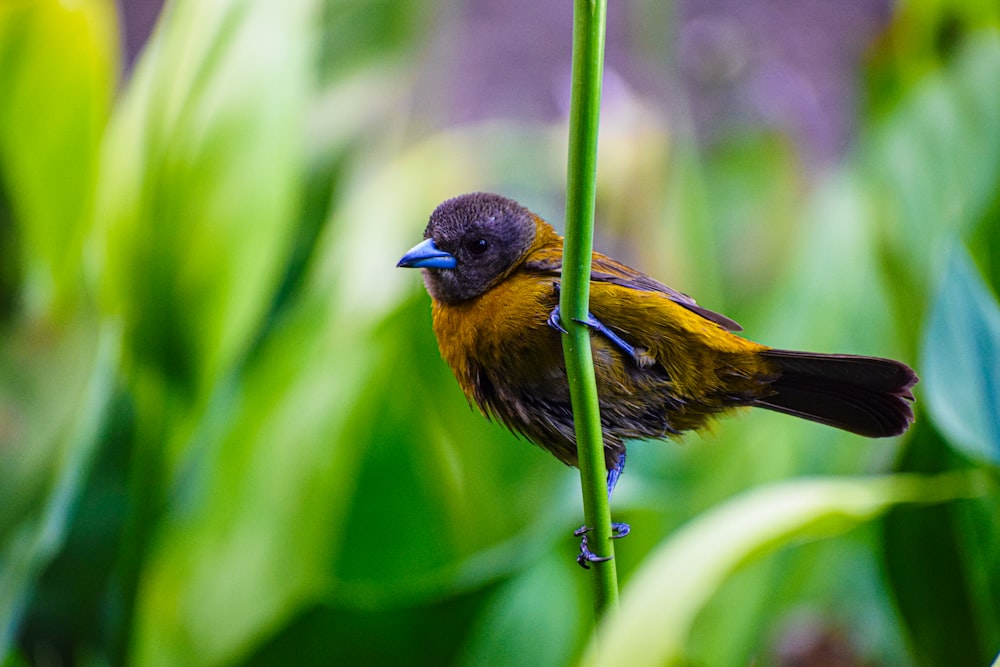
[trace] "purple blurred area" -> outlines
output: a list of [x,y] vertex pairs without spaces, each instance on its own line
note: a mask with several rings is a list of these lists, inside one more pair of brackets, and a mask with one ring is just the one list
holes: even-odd
[[117,4],[121,25],[125,67],[130,71],[149,36],[162,9],[165,0],[117,0]]
[[708,141],[733,130],[760,128],[772,129],[791,136],[807,158],[822,161],[839,156],[852,138],[856,115],[860,65],[868,47],[888,24],[892,14],[889,0],[846,2],[839,0],[684,0],[678,4],[679,29],[674,50],[676,67],[691,105],[692,116],[700,136]]
[[[791,138],[806,164],[824,163],[841,156],[853,137],[858,99],[859,67],[870,44],[890,22],[892,0],[679,0],[675,3],[628,0],[608,4],[605,104],[613,105],[616,95],[634,95],[666,113],[675,127],[689,127],[700,142],[709,147],[732,136],[772,131]],[[532,0],[441,1],[431,13],[436,30],[427,31],[416,110],[432,128],[490,119],[549,121],[563,119],[568,107],[572,20],[572,2],[539,3]],[[119,0],[129,67],[150,32],[163,0]]]
[[[659,3],[632,0],[609,4],[606,64],[608,75],[605,93],[610,104],[623,88],[662,108],[677,124],[689,119],[699,139],[710,143],[735,132],[772,130],[791,136],[807,162],[835,159],[850,142],[858,102],[859,66],[869,45],[890,21],[891,0],[680,0],[673,11]],[[431,63],[443,71],[435,95],[445,95],[449,105],[448,123],[494,118],[550,120],[563,116],[568,106],[572,3],[498,2],[494,0],[472,0],[453,14],[436,39]]]
[[[891,0],[680,0],[673,9],[667,4],[634,0],[610,3],[608,13],[605,102],[613,105],[615,94],[633,94],[668,113],[673,123],[690,123],[701,142],[711,144],[735,133],[774,131],[791,137],[805,162],[824,162],[840,156],[852,138],[858,101],[859,67],[869,46],[891,20]],[[553,120],[563,117],[568,106],[573,3],[539,3],[528,0],[470,0],[447,14],[430,48],[428,102],[431,108],[447,106],[439,124],[458,123],[491,118]]]

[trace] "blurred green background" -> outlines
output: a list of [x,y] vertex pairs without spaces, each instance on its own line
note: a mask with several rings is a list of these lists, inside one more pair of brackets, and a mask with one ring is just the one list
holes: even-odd
[[[576,473],[471,411],[437,352],[420,276],[393,268],[441,199],[472,190],[501,191],[562,226],[572,3],[355,0],[180,0],[166,4],[88,0],[5,0],[0,6],[0,659],[4,665],[568,665],[583,656],[594,625],[587,578],[573,560],[582,512]],[[747,414],[677,443],[635,443],[612,509],[634,532],[617,545],[624,606],[638,597],[627,585],[640,570],[662,583],[696,578],[729,551],[734,565],[698,596],[664,595],[663,609],[689,608],[680,653],[650,656],[697,665],[988,665],[1000,648],[1000,308],[1000,8],[992,1],[634,0],[611,3],[600,153],[597,246],[742,322],[749,337],[778,347],[895,356],[919,370],[917,425],[899,440],[870,441],[771,413]],[[764,487],[795,505],[788,478],[818,493],[823,479],[845,479],[872,507],[852,512],[840,490],[775,538],[776,513],[757,515],[741,492]],[[959,474],[904,493],[895,472]],[[681,544],[696,554],[662,573],[653,554]],[[639,654],[665,628],[652,620],[630,644]],[[705,514],[725,503],[736,510],[740,528]],[[701,526],[710,539],[678,535],[683,525]]]

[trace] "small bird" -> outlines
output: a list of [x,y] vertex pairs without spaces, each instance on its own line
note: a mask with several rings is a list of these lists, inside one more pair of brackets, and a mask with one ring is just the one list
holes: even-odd
[[[742,329],[735,321],[702,307],[687,296],[608,256],[592,253],[589,325],[602,426],[609,498],[625,465],[626,439],[669,439],[706,426],[713,418],[743,407],[759,407],[814,421],[868,437],[887,437],[902,434],[913,421],[911,387],[919,380],[911,367],[891,359],[839,354],[822,354],[773,349],[734,334]],[[396,266],[422,269],[424,284],[432,299],[433,326],[441,353],[470,402],[474,402],[485,416],[495,418],[568,465],[577,465],[576,441],[561,339],[563,328],[558,309],[563,240],[547,222],[513,200],[491,193],[472,193],[446,200],[432,212],[422,241],[403,256]],[[601,559],[588,551],[585,534],[579,559],[582,566]],[[616,538],[629,532],[626,524],[616,524]]]

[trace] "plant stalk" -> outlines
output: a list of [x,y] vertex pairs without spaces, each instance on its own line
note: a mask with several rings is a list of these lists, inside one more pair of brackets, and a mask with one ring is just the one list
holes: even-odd
[[[560,303],[563,324],[569,333],[562,339],[573,410],[586,525],[592,529],[588,536],[589,549],[598,556],[613,556],[610,509],[607,496],[602,434],[589,328],[577,322],[586,318],[589,310],[589,291],[596,191],[596,168],[601,90],[603,71],[606,0],[575,0],[567,179],[566,228],[561,282]],[[595,610],[599,618],[605,610],[618,606],[617,565],[613,559],[591,564]]]

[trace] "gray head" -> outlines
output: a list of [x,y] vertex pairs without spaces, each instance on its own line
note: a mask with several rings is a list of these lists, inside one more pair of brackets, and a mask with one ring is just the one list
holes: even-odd
[[448,303],[471,299],[484,293],[508,275],[524,258],[535,239],[536,231],[534,216],[530,211],[511,199],[488,193],[471,193],[450,199],[439,205],[431,215],[424,233],[425,240],[406,253],[396,266],[422,269],[426,289],[435,300]]

